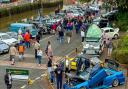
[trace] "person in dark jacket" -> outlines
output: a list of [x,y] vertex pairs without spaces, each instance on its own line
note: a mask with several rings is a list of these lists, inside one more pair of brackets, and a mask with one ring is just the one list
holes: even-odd
[[62,85],[63,75],[62,65],[61,67],[60,63],[55,71],[57,84],[57,89],[62,89]]
[[5,83],[7,87],[7,89],[11,89],[12,85],[12,80],[11,73],[9,72],[7,72],[4,77]]
[[60,43],[63,43],[64,37],[64,32],[65,31],[61,30],[59,32],[59,37]]

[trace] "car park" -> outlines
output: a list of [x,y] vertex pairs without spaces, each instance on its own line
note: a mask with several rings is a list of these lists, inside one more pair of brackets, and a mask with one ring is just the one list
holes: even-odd
[[9,44],[8,46],[5,42],[1,41],[0,42],[0,54],[9,52]]
[[6,33],[0,33],[0,41],[4,42],[8,45],[10,46],[11,45],[17,45],[18,41],[17,39],[11,37]]
[[110,38],[114,38],[115,39],[119,38],[119,28],[113,28],[109,27],[105,27],[100,29],[104,30],[103,31],[104,35]]

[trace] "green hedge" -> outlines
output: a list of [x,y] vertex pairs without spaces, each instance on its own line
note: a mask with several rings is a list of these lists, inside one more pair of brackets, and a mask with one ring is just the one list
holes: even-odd
[[30,4],[32,3],[21,5],[23,6],[16,6],[9,8],[11,9],[4,8],[0,8],[0,18],[7,16],[16,14],[31,10],[33,10],[41,8],[43,5],[43,8],[45,8],[58,7],[60,5],[61,8],[63,5],[63,0],[60,1],[48,3],[43,3],[37,2],[39,3],[34,3]]
[[123,36],[118,42],[118,46],[117,44],[116,50],[115,48],[112,54],[113,59],[115,59],[119,62],[123,64],[127,64],[128,66],[128,36],[127,35]]
[[115,22],[116,26],[120,28],[120,31],[124,31],[124,32],[128,31],[128,12],[123,13],[125,12],[121,13],[123,12],[119,12],[118,16],[117,14],[117,19],[119,19]]

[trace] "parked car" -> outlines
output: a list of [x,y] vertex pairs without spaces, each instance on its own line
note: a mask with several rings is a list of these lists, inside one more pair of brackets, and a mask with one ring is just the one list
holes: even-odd
[[107,18],[110,22],[111,21],[117,20],[117,16],[118,10],[114,10],[112,11],[111,11],[107,13],[102,15],[103,18]]
[[21,30],[23,34],[28,30],[29,30],[31,35],[33,36],[31,37],[36,37],[37,33],[38,35],[38,30],[33,24],[21,23],[12,23],[10,26],[10,31],[18,33],[19,30]]
[[99,11],[100,10],[98,5],[90,5],[89,8],[90,9],[97,11]]
[[116,39],[119,38],[119,28],[113,28],[109,27],[105,27],[100,29],[104,30],[103,31],[105,36],[107,36],[107,37]]
[[93,21],[93,23],[99,26],[100,28],[107,27],[109,20],[104,18],[98,17],[99,18],[95,18]]
[[18,34],[15,32],[6,32],[9,36],[13,38],[18,39]]
[[[70,78],[69,81],[70,79],[69,83],[70,82],[69,84],[67,83],[64,84],[64,89],[107,89],[111,87],[117,87],[119,85],[125,84],[125,77],[123,71],[113,70],[115,69],[103,67],[98,64],[96,64],[92,69],[90,68],[83,72],[79,75],[78,76],[74,76],[70,75],[71,80]],[[118,65],[113,65],[116,66]]]
[[1,41],[0,42],[0,54],[9,52],[9,44],[8,46],[5,42]]
[[18,41],[17,39],[11,37],[6,33],[0,33],[0,41],[2,41],[9,45],[9,46],[13,44],[13,45],[17,45]]
[[94,24],[90,26],[86,33],[86,35],[85,39],[83,43],[83,51],[85,54],[92,55],[97,55],[98,56],[103,52],[104,46],[103,32],[102,31],[97,25]]
[[[82,66],[84,66],[82,70],[84,70],[84,67],[88,65],[86,65],[87,62],[90,62],[87,64],[95,65],[97,63],[103,63],[98,59],[100,58],[95,57],[87,58],[87,55],[85,54],[81,54],[79,55],[74,58],[68,58],[70,57],[66,58],[66,62],[69,63],[71,64],[67,64],[65,65],[70,65],[70,69],[72,70],[76,70],[77,68],[77,64],[80,60],[81,58],[82,60]],[[69,62],[67,62],[67,61],[68,61]],[[86,60],[86,63],[85,62]]]

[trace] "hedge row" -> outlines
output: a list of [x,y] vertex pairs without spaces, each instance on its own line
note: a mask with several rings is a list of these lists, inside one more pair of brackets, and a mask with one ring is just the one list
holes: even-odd
[[35,3],[31,3],[25,4],[21,6],[14,6],[9,9],[5,8],[0,8],[0,18],[7,16],[8,16],[20,13],[31,10],[33,10],[41,8],[43,5],[43,8],[48,8],[61,6],[62,8],[63,4],[63,0],[61,0],[59,1],[47,3],[41,3],[39,2]]

